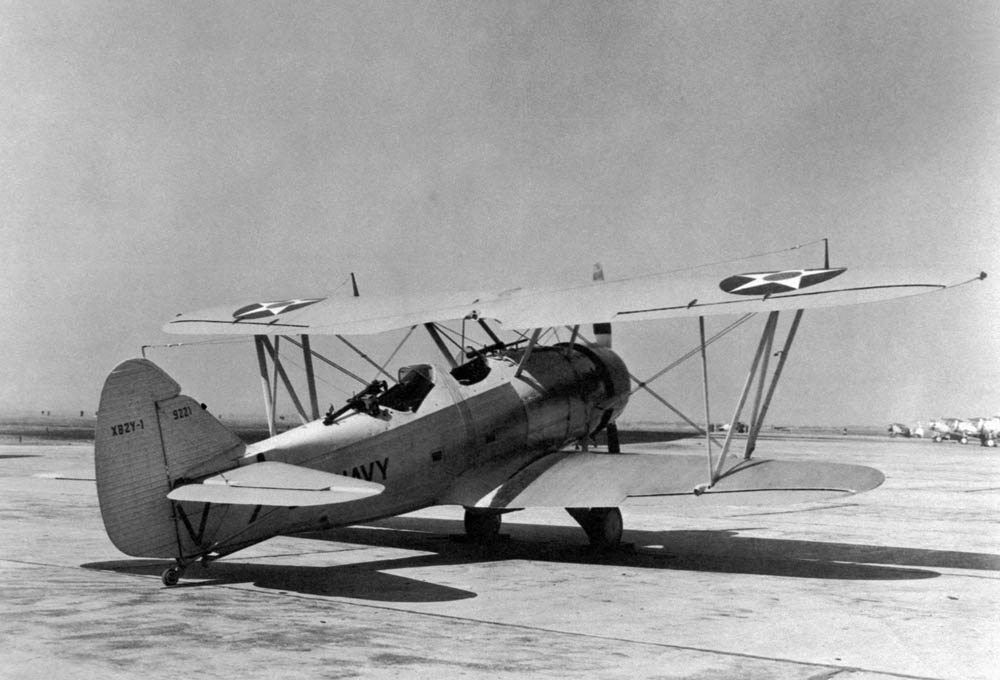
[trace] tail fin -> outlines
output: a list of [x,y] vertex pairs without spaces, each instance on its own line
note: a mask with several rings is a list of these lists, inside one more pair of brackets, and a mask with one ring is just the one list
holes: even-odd
[[128,555],[150,557],[177,557],[185,552],[172,504],[167,497],[175,480],[200,462],[233,449],[234,458],[242,453],[244,443],[191,398],[180,394],[180,386],[156,365],[146,359],[132,359],[119,364],[107,378],[102,392],[95,434],[95,463],[97,488],[102,516],[108,535],[117,548]]

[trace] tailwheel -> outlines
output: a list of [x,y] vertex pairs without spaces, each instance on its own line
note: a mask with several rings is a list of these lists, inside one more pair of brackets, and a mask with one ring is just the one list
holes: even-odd
[[178,565],[172,566],[166,569],[161,575],[161,579],[165,587],[173,587],[178,585],[180,579],[184,572],[184,567],[179,564]]
[[603,549],[616,547],[620,545],[623,531],[623,522],[620,510],[616,507],[608,508],[566,508],[567,511],[585,531],[592,546]]
[[502,522],[501,513],[488,511],[482,511],[466,508],[464,519],[464,525],[466,534],[469,539],[479,542],[495,539],[499,534]]

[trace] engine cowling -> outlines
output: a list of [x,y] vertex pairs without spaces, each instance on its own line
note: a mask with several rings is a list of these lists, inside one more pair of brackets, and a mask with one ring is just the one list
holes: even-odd
[[617,418],[628,402],[630,382],[628,371],[622,359],[609,348],[562,344],[535,348],[525,365],[521,380],[516,386],[526,409],[528,445],[558,448],[593,435]]

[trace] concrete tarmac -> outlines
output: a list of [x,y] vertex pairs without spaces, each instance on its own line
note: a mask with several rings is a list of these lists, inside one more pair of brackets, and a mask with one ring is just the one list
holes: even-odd
[[[764,678],[864,680],[879,678],[987,679],[1000,677],[1000,450],[916,440],[813,439],[762,440],[757,457],[869,464],[886,472],[887,482],[869,493],[821,503],[765,507],[700,507],[695,499],[681,507],[653,499],[632,500],[623,509],[628,547],[613,553],[593,552],[572,520],[561,510],[525,511],[505,516],[503,540],[485,547],[462,541],[461,508],[437,508],[366,526],[269,541],[203,568],[192,567],[178,588],[163,588],[159,576],[169,561],[129,558],[116,551],[103,532],[93,481],[91,444],[0,445],[0,677],[10,679],[176,677],[275,678]],[[699,452],[703,443],[687,440],[643,448]]]

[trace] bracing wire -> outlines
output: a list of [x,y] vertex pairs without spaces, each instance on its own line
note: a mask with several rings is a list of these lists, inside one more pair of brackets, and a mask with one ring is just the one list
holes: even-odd
[[[630,391],[630,396],[673,369],[690,359],[701,351],[701,345],[692,349],[676,360],[646,380],[638,382],[635,388]],[[704,346],[709,346],[734,330],[756,315],[753,313],[749,313],[744,315],[708,339]]]
[[[351,396],[351,392],[328,380],[314,373],[314,378],[317,382],[322,384],[345,396]],[[290,364],[302,372],[305,373],[305,366],[291,357],[296,356],[293,354],[286,354],[281,357],[282,364]]]
[[[459,336],[458,332],[438,322],[436,326],[441,333],[443,337],[456,346],[459,350],[464,351],[466,347],[459,341],[455,340],[455,336]],[[488,344],[480,340],[476,340],[467,335],[462,339],[469,344],[484,347]]]
[[759,258],[792,251],[804,248],[824,242],[826,238],[822,238],[811,241],[783,248],[727,259],[679,268],[661,273],[670,273],[693,270]]
[[172,343],[154,344],[145,344],[141,346],[141,355],[145,358],[147,349],[171,349],[185,347],[194,347],[216,345],[222,345],[248,343],[253,338],[249,337],[229,337],[227,338],[220,338]]

